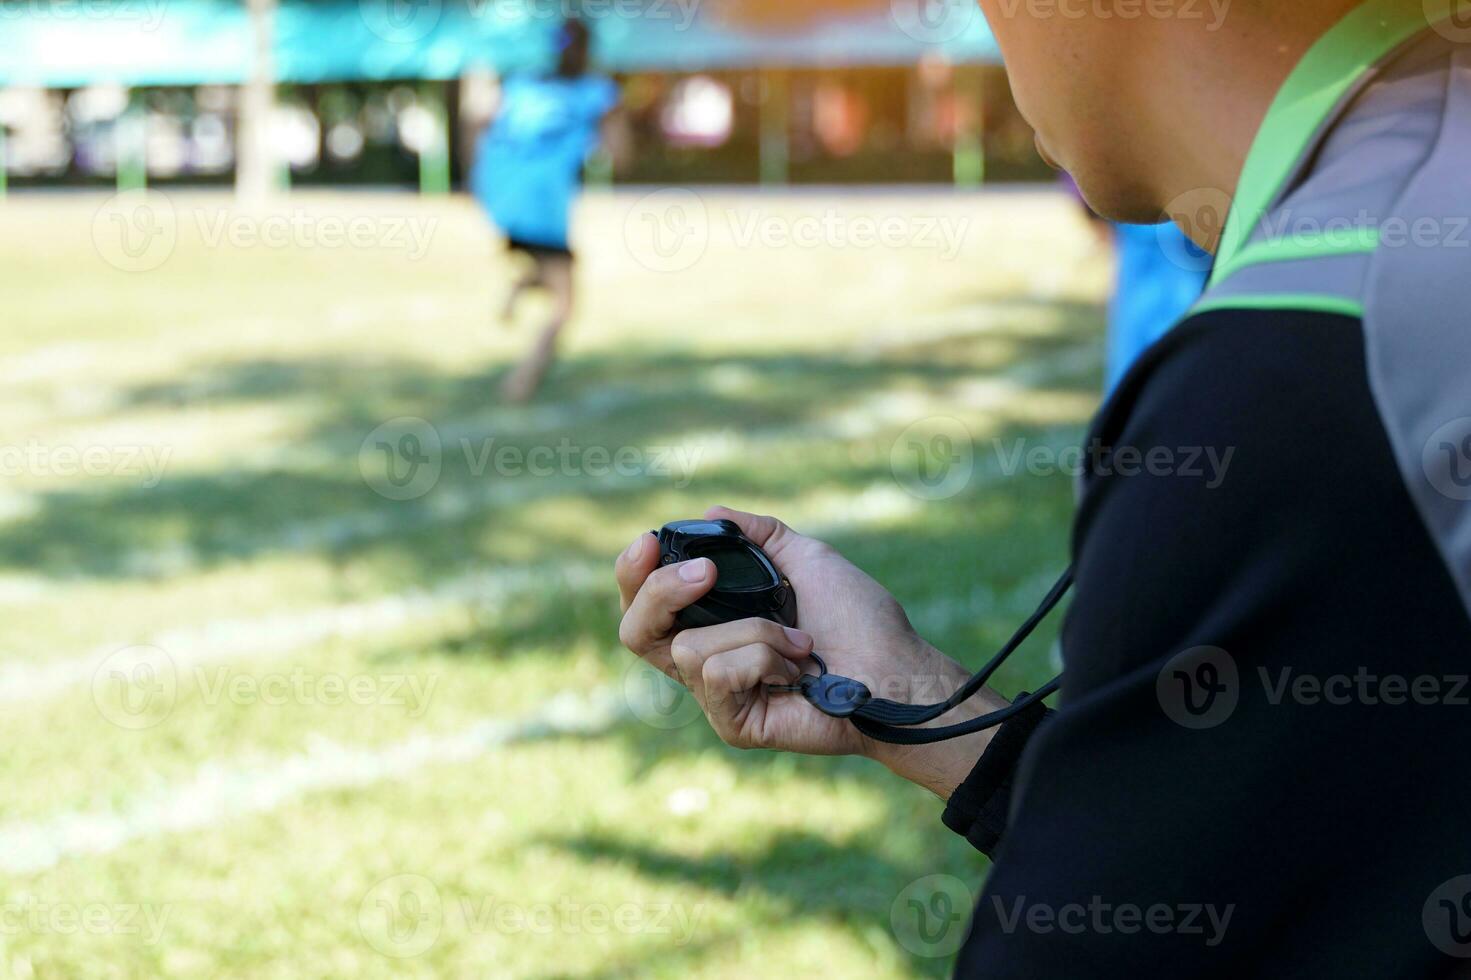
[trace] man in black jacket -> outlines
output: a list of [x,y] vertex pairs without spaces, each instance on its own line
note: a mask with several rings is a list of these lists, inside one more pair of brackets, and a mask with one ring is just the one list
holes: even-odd
[[[770,519],[718,509],[766,549],[801,595],[801,632],[757,620],[676,633],[673,615],[714,584],[707,560],[659,569],[656,543],[645,535],[618,559],[625,645],[688,685],[726,742],[818,754],[865,753],[947,800],[943,821],[996,860],[957,963],[959,975],[981,977],[1426,977],[1450,975],[1471,963],[1471,784],[1457,763],[1471,725],[1471,74],[1471,7],[1462,0],[1236,0],[1221,23],[1188,16],[1195,3],[983,1],[1043,153],[1069,171],[1098,212],[1126,222],[1174,218],[1216,261],[1204,300],[1137,363],[1094,422],[1074,533],[1075,597],[1063,628],[1063,707],[1027,711],[997,730],[934,746],[880,746],[796,698],[765,695],[762,682],[791,679],[815,643],[835,672],[873,680],[893,700],[934,701],[963,682],[966,672],[917,636],[889,594],[829,548]],[[1219,479],[1139,462],[1187,446],[1231,460]],[[959,722],[1007,703],[989,690],[936,724]]]

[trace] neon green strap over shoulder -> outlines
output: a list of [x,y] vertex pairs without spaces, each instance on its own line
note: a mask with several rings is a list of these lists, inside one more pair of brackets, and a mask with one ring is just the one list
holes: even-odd
[[[1215,286],[1239,270],[1259,263],[1325,255],[1373,251],[1378,238],[1367,230],[1360,238],[1323,244],[1319,249],[1308,243],[1279,244],[1268,242],[1247,248],[1254,229],[1269,212],[1328,119],[1373,67],[1410,39],[1451,15],[1458,0],[1369,0],[1344,17],[1310,49],[1285,82],[1269,110],[1246,161],[1218,252],[1210,285]],[[1282,296],[1284,307],[1319,309],[1325,304],[1340,312],[1345,308],[1342,298],[1322,297],[1319,304],[1310,296]],[[1218,306],[1232,305],[1229,299],[1221,299]]]

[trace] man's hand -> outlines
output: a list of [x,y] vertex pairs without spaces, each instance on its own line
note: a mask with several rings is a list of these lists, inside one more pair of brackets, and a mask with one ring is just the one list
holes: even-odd
[[[920,638],[897,601],[879,584],[824,543],[798,534],[776,519],[716,507],[705,517],[732,520],[762,549],[791,581],[797,594],[800,631],[754,618],[704,629],[679,630],[674,616],[715,586],[715,568],[707,558],[660,567],[657,539],[644,533],[617,559],[616,570],[624,613],[619,639],[637,655],[690,689],[718,735],[733,747],[772,749],[818,755],[866,755],[947,799],[989,744],[989,731],[933,746],[894,747],[865,738],[850,722],[825,716],[797,694],[768,692],[768,684],[791,684],[804,670],[815,672],[807,654],[818,651],[833,672],[863,681],[877,697],[916,703],[940,702],[967,680],[968,672]],[[935,724],[952,724],[1007,704],[987,690]]]

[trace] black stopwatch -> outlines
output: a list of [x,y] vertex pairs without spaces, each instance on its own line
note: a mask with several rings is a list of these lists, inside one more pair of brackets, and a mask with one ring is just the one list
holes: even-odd
[[[1059,602],[1073,581],[1070,569],[1049,593],[1038,610],[987,665],[946,701],[930,705],[909,705],[874,697],[863,682],[830,673],[823,659],[816,652],[809,655],[820,673],[803,675],[795,685],[768,686],[769,692],[800,693],[812,706],[831,717],[849,719],[862,733],[881,741],[902,744],[924,744],[942,741],[996,726],[1037,704],[1060,688],[1060,677],[1003,709],[959,724],[937,728],[915,728],[941,716],[978,692],[991,675]],[[733,521],[725,520],[678,520],[655,532],[659,542],[661,566],[706,557],[714,563],[718,577],[712,590],[675,616],[679,628],[703,628],[750,618],[762,618],[793,628],[797,623],[797,598],[791,583],[757,544],[746,537]]]
[[[682,628],[701,628],[751,618],[762,618],[793,628],[797,622],[797,598],[789,581],[758,545],[746,537],[735,522],[723,520],[689,520],[670,523],[657,533],[663,565],[705,557],[714,563],[717,574],[715,586],[703,597],[677,614],[676,622]],[[768,686],[771,692],[800,693],[823,712],[835,717],[849,717],[872,697],[868,689],[859,682],[830,674],[823,659],[816,653],[809,655],[821,673],[802,676],[797,684]]]
[[715,587],[698,601],[680,612],[676,618],[682,628],[700,628],[751,618],[767,619],[785,626],[795,626],[797,619],[797,600],[790,583],[759,547],[745,536],[734,522],[727,520],[687,520],[670,523],[657,533],[663,565],[700,558],[709,558],[716,566],[717,576]]

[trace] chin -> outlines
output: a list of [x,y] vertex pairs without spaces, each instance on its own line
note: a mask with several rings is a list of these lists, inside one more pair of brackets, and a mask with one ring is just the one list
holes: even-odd
[[1111,174],[1101,174],[1097,171],[1087,171],[1082,174],[1072,172],[1080,192],[1090,207],[1100,216],[1112,221],[1130,224],[1160,224],[1168,220],[1162,204],[1151,191],[1134,181]]

